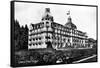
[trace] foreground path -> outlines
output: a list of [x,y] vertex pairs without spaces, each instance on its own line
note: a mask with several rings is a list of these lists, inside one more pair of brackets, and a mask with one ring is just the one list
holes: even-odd
[[94,55],[89,57],[76,61],[72,62],[74,63],[77,63],[88,60],[89,59],[96,57],[98,55]]

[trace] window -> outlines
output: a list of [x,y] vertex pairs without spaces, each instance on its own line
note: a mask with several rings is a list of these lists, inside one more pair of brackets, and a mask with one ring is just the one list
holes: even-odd
[[41,23],[41,28],[45,27],[44,26],[44,22]]
[[35,44],[38,45],[38,43]]
[[70,42],[70,39],[68,39],[68,42]]
[[49,37],[45,36],[46,39]]
[[31,39],[28,40],[31,41]]
[[31,46],[31,44],[28,45]]
[[45,36],[46,39],[50,39],[50,36]]
[[65,42],[66,40],[64,37],[63,41]]
[[33,47],[35,45],[33,42]]
[[57,45],[56,41],[55,44],[56,45]]
[[41,45],[41,42],[39,42],[39,45]]
[[40,28],[40,24],[39,23],[38,28]]
[[46,22],[46,24],[49,24],[49,22]]
[[33,37],[33,42],[35,40]]
[[35,39],[38,40],[38,38]]
[[60,30],[58,30],[58,33],[60,33]]
[[41,37],[39,37],[39,40],[41,40]]
[[55,27],[53,28],[56,28],[56,24],[52,25]]

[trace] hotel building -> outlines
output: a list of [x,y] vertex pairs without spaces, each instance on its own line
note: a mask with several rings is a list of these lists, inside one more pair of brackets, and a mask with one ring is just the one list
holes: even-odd
[[28,49],[33,49],[48,48],[50,47],[57,50],[76,49],[81,49],[90,48],[90,46],[88,44],[88,37],[86,33],[87,32],[83,32],[77,29],[77,26],[74,24],[73,24],[71,16],[68,17],[68,21],[65,25],[59,24],[55,22],[54,21],[53,17],[50,12],[50,8],[46,8],[45,11],[45,13],[41,20],[42,21],[36,24],[30,24],[29,29],[28,44]]

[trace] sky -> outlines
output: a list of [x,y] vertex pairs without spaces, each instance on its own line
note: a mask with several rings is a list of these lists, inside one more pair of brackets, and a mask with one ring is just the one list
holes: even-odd
[[96,39],[96,7],[79,6],[68,5],[64,5],[50,4],[45,4],[35,3],[15,2],[15,20],[18,20],[21,26],[27,24],[28,26],[32,23],[35,24],[33,23],[37,23],[41,22],[41,20],[43,16],[45,13],[45,8],[50,8],[51,15],[54,17],[54,21],[60,24],[65,25],[67,22],[68,17],[67,12],[70,11],[70,15],[72,19],[73,24],[75,24],[76,25],[78,30],[85,32],[86,32],[89,38],[93,38]]

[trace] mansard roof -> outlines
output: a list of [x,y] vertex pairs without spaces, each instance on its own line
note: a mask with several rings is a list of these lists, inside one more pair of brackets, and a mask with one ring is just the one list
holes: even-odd
[[49,20],[53,21],[53,16],[52,16],[48,14],[46,15],[43,17],[42,16],[42,20]]
[[66,27],[74,29],[77,29],[76,25],[72,23],[69,22],[65,24]]

